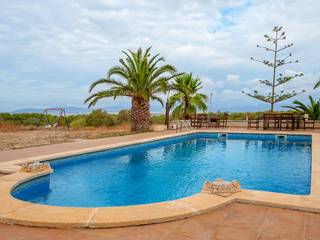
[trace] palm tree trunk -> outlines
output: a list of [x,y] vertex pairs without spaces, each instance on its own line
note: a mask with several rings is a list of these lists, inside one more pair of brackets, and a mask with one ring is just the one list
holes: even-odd
[[189,104],[189,100],[187,96],[185,96],[184,99],[184,115],[183,113],[184,117],[183,115],[184,120],[187,120],[189,118],[188,113]]
[[131,116],[131,130],[134,131],[138,131],[149,130],[150,124],[150,106],[149,102],[141,98],[132,97]]
[[165,126],[166,124],[168,130],[169,127],[170,113],[170,105],[168,101],[168,99],[165,106]]

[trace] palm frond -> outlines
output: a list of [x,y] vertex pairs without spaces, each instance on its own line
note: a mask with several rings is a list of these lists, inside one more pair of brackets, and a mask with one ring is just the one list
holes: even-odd
[[110,97],[125,96],[141,98],[147,101],[152,100],[163,102],[156,94],[167,92],[168,88],[168,81],[178,75],[174,66],[167,64],[160,64],[165,60],[159,54],[151,55],[151,46],[144,51],[141,47],[136,51],[128,50],[123,52],[124,58],[119,59],[119,66],[115,66],[109,69],[106,78],[94,82],[90,87],[90,93],[97,85],[105,83],[110,85],[110,88],[109,88],[103,92],[105,93],[99,92],[92,95],[86,100],[86,104],[90,102],[89,106],[93,106],[97,101],[105,97]]
[[153,101],[158,101],[163,107],[164,105],[163,100],[159,97],[155,95],[152,95],[151,98]]
[[291,109],[299,113],[304,114],[308,114],[311,119],[318,120],[320,119],[320,100],[316,100],[311,97],[313,96],[309,96],[310,105],[307,105],[297,100],[293,101],[293,104],[295,104],[295,106],[283,106],[286,108]]
[[98,85],[103,84],[107,84],[120,85],[121,87],[122,83],[113,79],[109,79],[103,78],[101,79],[100,79],[92,83],[89,88],[89,92],[93,92],[91,91]]

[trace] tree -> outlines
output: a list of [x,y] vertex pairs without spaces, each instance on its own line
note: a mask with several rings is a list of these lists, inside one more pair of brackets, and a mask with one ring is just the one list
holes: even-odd
[[308,114],[309,118],[313,119],[314,120],[319,120],[320,118],[320,100],[316,101],[311,97],[313,96],[309,96],[310,104],[311,105],[305,105],[305,104],[301,102],[296,100],[292,102],[297,106],[283,106],[286,108],[292,109],[302,114]]
[[[168,129],[170,117],[170,112],[174,104],[174,102],[170,101],[170,96],[172,95],[170,95],[175,88],[175,85],[173,83],[169,83],[168,86],[167,90],[168,90],[167,92],[165,108],[165,124],[167,127]],[[185,74],[183,73],[179,74],[181,75]]]
[[[262,95],[256,90],[253,91],[253,93],[246,93],[243,91],[246,95],[267,103],[270,103],[272,112],[274,109],[274,104],[288,99],[293,97],[299,94],[294,90],[290,92],[285,92],[282,90],[278,93],[276,93],[276,88],[294,79],[294,78],[303,76],[303,73],[299,73],[289,76],[283,75],[281,72],[277,78],[277,69],[285,65],[294,63],[298,63],[298,60],[288,61],[289,58],[293,55],[290,53],[285,57],[279,59],[279,53],[284,50],[293,46],[293,43],[287,44],[289,45],[279,46],[279,41],[286,40],[286,35],[284,31],[282,31],[282,26],[275,26],[272,31],[274,32],[274,36],[272,37],[266,34],[264,36],[267,41],[272,43],[273,45],[272,47],[268,47],[257,45],[258,48],[262,48],[269,52],[272,52],[273,56],[273,60],[259,60],[252,57],[251,56],[251,60],[255,61],[260,62],[268,67],[272,68],[272,81],[268,80],[258,80],[263,84],[272,89],[268,95]],[[306,92],[303,89],[302,92]]]
[[191,73],[189,74],[184,74],[176,77],[171,87],[175,92],[168,100],[169,108],[171,108],[177,104],[179,104],[175,108],[172,113],[174,117],[179,117],[182,115],[184,119],[188,119],[192,113],[196,113],[196,110],[199,109],[203,111],[207,110],[206,102],[207,96],[198,92],[202,88],[202,84],[200,78],[194,78]]
[[111,126],[115,125],[115,121],[114,117],[109,114],[105,111],[101,109],[98,109],[93,111],[87,116],[86,121],[86,125],[89,126],[99,127],[104,126]]
[[[166,60],[157,54],[152,56],[150,52],[151,46],[144,51],[140,48],[135,52],[129,50],[123,52],[125,59],[120,59],[119,61],[120,65],[112,67],[108,72],[106,77],[96,81],[90,86],[90,94],[96,86],[103,84],[111,85],[110,89],[99,91],[86,98],[85,103],[89,103],[89,107],[93,106],[101,99],[112,97],[115,99],[120,96],[123,96],[131,98],[131,109],[130,113],[131,117],[131,129],[135,131],[138,130],[145,130],[149,129],[150,119],[150,100],[154,100],[158,101],[163,105],[162,98],[158,95],[166,92],[168,83],[169,80],[177,76],[175,67],[168,64],[159,65]],[[117,79],[113,77],[118,77]]]
[[315,83],[314,89],[318,88],[319,86],[320,88],[320,78],[316,84]]

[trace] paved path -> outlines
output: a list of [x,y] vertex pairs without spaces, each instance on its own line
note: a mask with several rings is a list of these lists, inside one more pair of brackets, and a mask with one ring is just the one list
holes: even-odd
[[13,226],[0,224],[0,240],[44,240],[48,239],[63,240],[79,240],[84,239],[89,240],[96,239],[129,240],[184,240],[182,239],[194,240],[272,240],[280,239],[285,240],[320,240],[320,214],[307,213],[299,211],[288,210],[261,206],[242,204],[233,204],[207,214],[198,216],[184,220],[165,223],[133,227],[105,229],[53,229]]
[[108,138],[92,139],[81,139],[70,142],[48,145],[40,146],[21,149],[9,150],[0,151],[0,162],[4,162],[8,161],[15,160],[42,155],[50,154],[87,148],[100,146],[117,143],[130,141],[148,138],[172,134],[176,132],[171,130],[172,131],[151,132],[135,134],[123,136],[112,137]]

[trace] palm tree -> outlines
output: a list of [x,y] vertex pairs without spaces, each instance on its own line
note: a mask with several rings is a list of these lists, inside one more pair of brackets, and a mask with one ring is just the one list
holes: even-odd
[[[140,48],[135,52],[129,50],[123,52],[125,59],[120,59],[119,61],[120,65],[112,67],[108,72],[106,77],[96,81],[90,86],[89,92],[91,93],[95,87],[101,84],[107,84],[112,86],[105,90],[99,91],[86,98],[85,103],[89,103],[89,107],[94,106],[100,99],[112,97],[115,99],[120,96],[131,97],[131,128],[133,131],[140,130],[145,130],[149,129],[150,119],[150,100],[154,100],[158,101],[163,105],[162,99],[160,98],[159,94],[166,92],[169,80],[177,76],[175,67],[168,64],[159,64],[165,60],[157,54],[152,56],[150,52],[151,46],[144,51]],[[117,79],[113,77],[118,77]]]
[[309,96],[310,104],[311,105],[306,105],[303,103],[297,100],[293,101],[293,104],[297,105],[295,106],[284,106],[284,107],[295,110],[297,112],[303,114],[308,114],[309,118],[313,120],[319,120],[320,118],[320,100],[316,101],[311,97],[313,96]]
[[316,84],[315,83],[314,89],[318,88],[319,86],[320,88],[320,78]]
[[200,78],[196,77],[195,79],[192,75],[192,73],[188,74],[184,74],[176,77],[171,87],[176,92],[169,99],[169,106],[172,107],[177,104],[179,104],[175,108],[172,113],[174,117],[179,117],[182,115],[184,119],[188,119],[191,114],[196,113],[196,110],[199,109],[203,111],[208,110],[205,101],[207,100],[207,96],[203,94],[198,92],[202,88],[202,84]]

